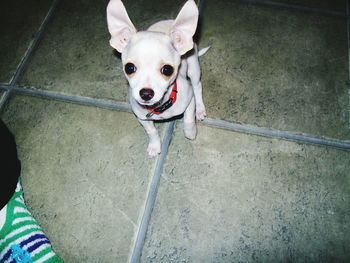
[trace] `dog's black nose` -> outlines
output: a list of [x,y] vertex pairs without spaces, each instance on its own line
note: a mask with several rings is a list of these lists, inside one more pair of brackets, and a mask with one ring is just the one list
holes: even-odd
[[154,95],[154,91],[152,89],[148,88],[144,88],[142,89],[141,89],[139,93],[141,98],[146,101],[148,101],[152,99]]

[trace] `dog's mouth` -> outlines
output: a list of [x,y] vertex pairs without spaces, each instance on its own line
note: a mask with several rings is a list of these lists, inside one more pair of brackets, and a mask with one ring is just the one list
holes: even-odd
[[146,101],[145,100],[137,101],[139,105],[140,105],[147,108],[153,108],[157,107],[161,105],[164,99],[166,92],[165,92],[161,98],[161,99],[156,102]]
[[[136,100],[138,104],[142,107],[149,109],[153,109],[158,107],[165,103],[168,100],[167,95],[169,95],[172,89],[171,87],[175,87],[173,86],[177,84],[172,83],[172,84],[167,87],[164,91],[160,98],[155,101],[153,100],[157,98],[158,98],[159,92],[158,90],[157,94],[154,94],[153,98],[149,100],[144,100],[141,96],[137,99]],[[176,92],[177,94],[177,91]]]
[[162,99],[155,103],[146,103],[148,104],[139,103],[141,106],[145,108],[149,111],[146,117],[149,118],[153,115],[155,114],[158,115],[162,113],[171,107],[173,106],[176,101],[178,91],[177,90],[177,85],[176,80],[172,85],[172,89],[170,90],[169,99],[168,98],[165,102],[164,99],[165,95],[166,97],[167,92],[166,92],[163,94]]
[[152,103],[146,104],[148,106],[155,107],[159,106],[162,102],[162,99],[157,102],[150,104]]
[[155,108],[161,105],[161,104],[163,100],[162,98],[161,100],[160,100],[157,102],[156,103],[152,102],[145,101],[139,102],[138,100],[138,104],[143,107],[148,108]]

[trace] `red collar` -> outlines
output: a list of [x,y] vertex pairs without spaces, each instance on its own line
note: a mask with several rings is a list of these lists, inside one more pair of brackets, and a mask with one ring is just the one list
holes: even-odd
[[147,107],[147,110],[150,112],[145,116],[148,118],[149,118],[155,114],[156,115],[158,115],[162,113],[168,109],[175,103],[177,96],[177,84],[176,79],[173,85],[173,86],[173,87],[168,100],[159,106],[153,107]]

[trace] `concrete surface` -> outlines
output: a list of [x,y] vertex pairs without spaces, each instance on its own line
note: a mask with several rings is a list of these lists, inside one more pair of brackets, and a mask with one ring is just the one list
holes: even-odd
[[193,142],[184,141],[182,133],[182,125],[179,124],[169,150],[168,158],[161,181],[156,205],[153,214],[142,256],[141,262],[346,262],[350,257],[350,230],[349,153],[251,136],[200,126],[198,138]]
[[56,251],[68,262],[107,262],[113,259],[119,262],[126,262],[131,248],[146,195],[155,160],[148,158],[145,153],[147,144],[144,132],[132,114],[115,112],[89,107],[78,106],[60,102],[16,96],[11,102],[3,118],[16,136],[22,168],[23,187],[27,203],[54,243]]
[[304,6],[302,7],[318,8],[326,10],[343,12],[346,7],[346,1],[340,0],[331,1],[325,0],[277,0],[279,1],[275,1],[275,2]]
[[50,1],[40,0],[21,0],[15,1],[5,0],[1,3],[0,30],[1,37],[0,46],[0,83],[8,83],[15,71],[17,66],[21,59],[40,24],[46,13],[51,3]]
[[[164,166],[155,205],[142,251],[140,262],[350,262],[350,152],[324,147],[265,138],[199,125],[197,141],[189,141],[183,137],[181,121],[177,121],[169,151],[165,158],[151,159],[146,155],[147,138],[133,114],[53,100],[50,94],[40,94],[35,91],[52,91],[98,99],[126,101],[126,84],[118,57],[109,46],[105,15],[106,1],[79,0],[61,2],[18,82],[14,83],[18,89],[10,98],[1,116],[15,135],[23,167],[22,178],[25,196],[29,207],[48,235],[57,253],[67,262],[128,262],[133,251],[151,180],[158,160]],[[209,52],[201,58],[204,99],[209,117],[275,129],[338,139],[349,144],[349,99],[345,82],[347,78],[347,48],[345,19],[243,4],[233,1],[207,1],[199,37],[199,47],[211,46]],[[8,83],[51,3],[42,1],[21,2],[16,7],[10,1],[5,5],[0,27],[6,40],[0,42],[0,82]],[[160,19],[175,17],[183,1],[130,0],[125,3],[136,26],[141,29]],[[341,11],[344,1],[280,0],[286,2]],[[34,87],[33,93],[46,98],[29,97],[23,86]],[[164,124],[158,124],[159,131],[164,134]]]
[[350,139],[350,134],[348,128],[349,114],[348,89],[346,85],[347,75],[347,57],[346,24],[344,19],[278,10],[247,5],[242,5],[227,1],[207,1],[205,14],[200,42],[202,46],[211,45],[211,49],[202,59],[202,64],[204,88],[204,100],[206,104],[209,116],[228,120],[254,124],[259,126],[314,134],[345,139]]

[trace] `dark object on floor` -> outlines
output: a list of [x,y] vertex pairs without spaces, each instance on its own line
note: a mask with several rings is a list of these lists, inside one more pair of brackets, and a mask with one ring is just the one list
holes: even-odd
[[20,175],[21,168],[21,164],[18,158],[15,140],[13,135],[5,125],[1,119],[0,121],[0,210],[5,206],[12,196],[15,191],[16,186]]

